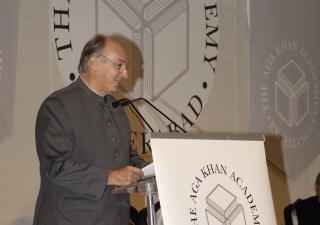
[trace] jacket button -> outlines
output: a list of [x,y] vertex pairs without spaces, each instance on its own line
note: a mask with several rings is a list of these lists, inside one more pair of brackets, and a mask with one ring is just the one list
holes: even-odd
[[107,111],[107,107],[105,105],[103,108],[104,111]]
[[113,137],[110,139],[113,143],[115,140],[115,138]]
[[114,155],[117,159],[119,155],[120,154],[116,152]]
[[109,127],[113,124],[111,122],[107,122],[107,126]]

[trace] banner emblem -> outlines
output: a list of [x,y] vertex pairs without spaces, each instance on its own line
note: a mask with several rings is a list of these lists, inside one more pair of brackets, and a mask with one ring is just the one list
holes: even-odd
[[[120,88],[121,92],[114,95],[119,99],[124,98],[134,99],[142,97],[148,100],[186,130],[190,129],[196,122],[204,107],[210,94],[216,71],[218,55],[219,35],[218,7],[216,1],[160,0],[153,1],[147,0],[142,1],[116,0],[97,0],[90,2],[83,0],[77,1],[53,0],[52,11],[53,25],[52,29],[53,43],[55,50],[55,56],[62,80],[64,85],[68,85],[77,78],[77,67],[82,49],[86,42],[96,33],[102,33],[113,37],[120,41],[126,50],[130,61],[130,69],[131,73],[128,79],[124,80]],[[154,130],[164,132],[180,132],[177,128],[147,105],[140,102],[135,105]],[[150,147],[145,128],[140,121],[136,119],[132,112],[127,111],[131,121],[133,145],[141,154],[149,154]]]
[[[262,110],[268,121],[268,127],[270,132],[276,136],[283,145],[291,149],[300,148],[312,139],[317,138],[313,134],[319,111],[319,99],[318,78],[315,72],[315,68],[309,55],[305,48],[296,42],[284,42],[275,47],[275,51],[270,53],[269,57],[266,61],[263,73],[264,77],[261,83],[261,96]],[[290,55],[285,53],[290,50]]]

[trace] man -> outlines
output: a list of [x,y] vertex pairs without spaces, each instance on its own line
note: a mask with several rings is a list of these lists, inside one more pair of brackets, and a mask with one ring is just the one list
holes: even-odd
[[316,196],[311,197],[307,199],[300,201],[297,205],[296,210],[298,218],[298,224],[301,225],[320,225],[320,172],[317,176],[316,181],[314,185],[314,188],[316,192]]
[[129,194],[110,194],[116,185],[122,186],[137,182],[143,175],[141,168],[148,164],[137,156],[137,152],[131,149],[129,122],[124,111],[121,107],[113,108],[111,103],[117,100],[108,94],[118,91],[121,81],[128,77],[128,59],[125,51],[119,42],[103,35],[95,35],[85,46],[82,52],[78,69],[80,76],[75,82],[68,86],[51,94],[41,105],[36,122],[36,144],[40,165],[41,184],[35,210],[34,225],[58,225],[67,224],[86,225],[90,224],[99,225],[129,225]]

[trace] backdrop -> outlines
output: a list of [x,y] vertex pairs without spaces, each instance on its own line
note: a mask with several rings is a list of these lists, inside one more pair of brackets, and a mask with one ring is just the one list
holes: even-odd
[[[2,191],[0,197],[0,224],[21,225],[31,224],[39,185],[39,164],[35,150],[34,135],[34,128],[37,112],[42,102],[51,92],[63,87],[69,82],[71,74],[77,75],[75,70],[62,75],[57,55],[64,59],[71,43],[74,52],[76,40],[71,38],[75,21],[71,19],[76,13],[73,7],[75,1],[63,1],[65,8],[54,7],[58,10],[69,11],[69,14],[54,14],[53,1],[19,1],[19,7],[7,8],[14,0],[0,1],[0,9],[9,9],[0,15],[6,15],[5,19],[0,16],[0,31],[5,28],[14,12],[18,12],[17,53],[17,62],[10,68],[16,69],[15,93],[11,95],[1,93],[1,97],[9,96],[14,104],[15,110],[10,115],[13,119],[13,133],[0,143],[0,176],[2,180],[0,187]],[[179,116],[173,118],[182,126],[182,112],[191,122],[184,121],[187,132],[224,133],[247,133],[249,129],[249,120],[262,111],[261,99],[256,105],[256,111],[249,114],[251,97],[261,96],[261,90],[251,95],[249,70],[255,59],[251,57],[249,65],[250,42],[253,38],[253,12],[251,8],[255,2],[244,0],[217,0],[217,18],[214,8],[206,11],[207,17],[212,19],[206,20],[205,6],[214,5],[215,1],[203,1],[198,14],[191,17],[191,7],[195,2],[186,1],[189,12],[189,26],[194,21],[201,21],[196,25],[205,32],[196,37],[200,39],[196,43],[193,35],[189,27],[189,71],[195,58],[192,43],[208,51],[199,56],[200,65],[207,67],[212,75],[215,67],[211,88],[207,80],[207,90],[211,89],[208,99],[201,97],[202,111],[199,99],[193,97],[189,106],[189,101],[195,93],[184,100],[180,97],[190,115],[183,110],[175,111],[175,102],[169,109],[158,105],[165,113]],[[315,159],[297,179],[287,179],[283,173],[272,164],[268,163],[268,169],[277,219],[277,223],[283,225],[283,208],[298,198],[306,198],[314,194],[313,186],[314,180],[320,169],[320,155]],[[280,29],[298,29],[302,38],[311,29],[316,29],[311,20],[319,20],[317,1],[303,1],[315,5],[311,8],[306,4],[302,6],[298,1],[283,1],[279,2],[258,0],[264,10],[257,16],[256,23],[273,24],[268,26],[276,27],[277,23],[284,23],[281,19],[269,17],[263,20],[258,19],[266,13],[273,13],[294,11],[299,20],[294,20],[297,26],[285,25]],[[129,118],[137,132],[132,134],[136,138],[133,144],[142,156],[151,159],[147,139],[143,141],[145,129],[134,116]],[[80,39],[87,34],[87,39],[95,33],[96,26],[88,22],[86,15],[90,13],[91,8],[87,4],[80,9],[84,12],[78,19],[86,28],[75,39]],[[302,43],[301,39],[289,40],[295,41],[309,53],[317,75],[317,66],[314,62],[319,57],[311,54],[318,45],[310,47],[306,41]],[[273,70],[280,58],[273,48],[284,41],[278,41],[269,50],[270,54],[264,55],[262,60],[255,60],[265,63],[271,54],[277,58],[273,64]],[[196,78],[205,76],[198,69],[194,69],[194,83],[203,89],[204,80]],[[4,67],[8,62],[4,57],[4,43],[1,37],[1,55],[2,79],[4,75]],[[276,125],[280,130],[282,117],[274,111],[271,115]],[[119,27],[123,21],[119,15],[117,20],[109,20],[104,23]],[[303,69],[303,63],[291,57],[278,71],[292,59],[306,75],[308,70]],[[277,80],[282,89],[285,82],[270,72],[275,88]],[[60,36],[53,36],[55,25],[56,30],[71,36],[65,39]],[[126,48],[131,52],[130,36],[123,38],[123,43],[130,43]],[[130,88],[118,97],[136,98],[130,95]],[[182,90],[189,88],[183,86],[171,94],[173,99]],[[179,23],[186,18],[184,7],[176,7],[181,10],[179,15],[184,18]],[[261,37],[269,39],[275,34],[268,31]],[[1,91],[8,87],[10,83],[3,84],[4,80],[0,79]],[[214,43],[209,37],[217,43],[218,48],[207,46],[206,42]],[[281,142],[278,142],[280,156],[279,161],[283,161]],[[69,25],[69,29],[57,29],[61,19],[61,25]],[[103,9],[103,3],[95,7],[96,1],[92,1],[93,8]],[[310,91],[313,85],[306,77],[309,87],[310,96],[315,94]],[[217,31],[212,33],[215,29],[206,26],[216,27],[213,18],[218,22]],[[4,106],[0,104],[0,111],[9,108],[10,104]],[[306,11],[310,20],[306,21],[302,18]],[[169,123],[166,121],[161,129],[166,130]],[[266,68],[256,73],[261,77]],[[146,104],[139,101],[139,107],[144,108]],[[260,30],[266,25],[255,24]],[[217,61],[209,60],[215,56],[217,50]],[[272,100],[272,94],[268,93],[268,102]],[[154,103],[163,97],[151,99]],[[7,127],[0,125],[1,133]],[[265,116],[257,124],[267,120]],[[302,126],[306,118],[296,126]],[[250,130],[256,134],[263,131]],[[267,127],[270,136],[275,136]],[[133,203],[136,204],[136,198],[133,194]],[[147,57],[143,56],[143,66]],[[183,64],[179,61],[179,71]],[[180,42],[187,43],[183,37]],[[66,46],[58,51],[57,47]],[[85,39],[79,48],[84,46]],[[176,34],[173,39],[180,38]],[[74,60],[80,59],[78,54]],[[160,37],[161,31],[155,36]],[[306,38],[307,42],[314,40]],[[205,53],[208,61],[204,60]],[[81,0],[77,4],[81,7]],[[122,30],[117,33],[123,35]],[[218,39],[214,36],[219,33]],[[63,81],[65,76],[68,82]],[[145,5],[149,2],[143,0]],[[94,15],[89,17],[94,20]],[[191,103],[196,113],[191,108]],[[142,95],[149,99],[148,95]],[[292,128],[296,125],[292,122]],[[159,129],[158,125],[152,125]],[[10,11],[10,15],[5,14]]]

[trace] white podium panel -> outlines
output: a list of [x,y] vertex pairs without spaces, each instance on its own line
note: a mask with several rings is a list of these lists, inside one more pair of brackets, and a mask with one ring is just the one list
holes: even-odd
[[191,133],[187,134],[171,133],[151,133],[151,144],[156,178],[161,206],[163,221],[164,225],[176,225],[180,224],[187,225],[254,225],[259,224],[276,225],[274,209],[267,169],[264,145],[264,139],[262,135],[229,135],[199,134]]

